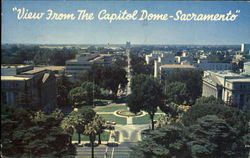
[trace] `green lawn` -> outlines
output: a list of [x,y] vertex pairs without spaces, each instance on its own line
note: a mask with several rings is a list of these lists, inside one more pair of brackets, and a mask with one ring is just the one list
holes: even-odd
[[118,117],[112,114],[98,114],[104,119],[106,120],[104,121],[109,121],[116,122],[118,124],[127,124],[127,119],[126,118]]
[[[108,141],[109,139],[109,134],[110,136],[109,132],[105,131],[101,134],[101,140],[104,141]],[[78,141],[78,135],[75,131],[72,137],[73,142],[74,141]],[[89,141],[89,137],[81,134],[81,140],[84,141]],[[97,135],[96,140],[98,140],[98,136]]]
[[115,141],[118,142],[119,140],[119,132],[117,130],[115,133]]
[[[141,117],[134,117],[133,120],[133,124],[147,124],[151,123],[151,122],[150,118],[148,114],[145,115]],[[154,120],[157,120],[161,115],[162,114],[157,114],[154,116]]]
[[99,107],[94,108],[94,111],[99,112],[113,112],[117,110],[127,109],[128,108],[124,105],[107,105],[109,106]]

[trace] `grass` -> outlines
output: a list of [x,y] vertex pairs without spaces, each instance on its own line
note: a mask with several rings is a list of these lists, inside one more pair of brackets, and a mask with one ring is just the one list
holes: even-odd
[[116,122],[118,124],[127,124],[127,119],[126,118],[118,117],[112,114],[98,114],[104,119],[106,120],[104,121],[109,121]]
[[113,112],[117,110],[121,110],[126,109],[128,108],[124,105],[117,105],[113,104],[113,105],[106,106],[104,107],[100,107],[94,108],[94,111],[99,112]]
[[[133,124],[147,124],[151,123],[151,122],[150,118],[148,114],[145,115],[141,117],[134,117],[133,120]],[[155,114],[154,119],[155,120],[160,119],[158,118],[162,115],[160,114]]]
[[115,131],[115,141],[118,142],[119,140],[119,132],[117,131]]
[[[104,141],[108,141],[110,133],[106,131],[104,131],[101,135],[101,140]],[[78,134],[75,132],[74,131],[72,138],[73,141],[78,141]],[[85,135],[82,135],[81,133],[81,140],[84,141],[89,141],[89,137]],[[98,140],[98,136],[96,136],[96,140]]]

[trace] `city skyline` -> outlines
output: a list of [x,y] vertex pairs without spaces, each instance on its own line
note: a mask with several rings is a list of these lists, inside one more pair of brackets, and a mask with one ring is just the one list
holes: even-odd
[[[250,6],[248,2],[144,2],[102,2],[58,1],[54,1],[50,2],[46,1],[23,1],[19,2],[15,1],[4,1],[2,15],[2,43],[38,44],[120,44],[130,41],[134,44],[142,45],[146,45],[150,44],[155,45],[237,45],[250,42],[250,31],[248,27],[250,24]],[[166,13],[173,14],[178,10],[182,10],[187,13],[191,12],[204,13],[218,13],[223,14],[231,10],[235,13],[235,10],[241,10],[237,20],[232,22],[222,22],[224,21],[215,22],[209,21],[205,22],[165,21],[115,21],[111,23],[104,21],[99,21],[95,19],[91,21],[57,21],[35,20],[17,20],[16,15],[11,9],[15,7],[20,8],[28,8],[30,11],[37,12],[45,11],[51,9],[60,12],[72,12],[78,9],[85,9],[96,14],[100,10],[105,9],[111,12],[118,12],[124,10],[132,11],[136,9],[141,10],[145,9],[153,13]]]

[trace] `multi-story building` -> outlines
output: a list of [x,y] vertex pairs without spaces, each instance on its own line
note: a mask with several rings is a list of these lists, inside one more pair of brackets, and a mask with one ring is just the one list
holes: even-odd
[[175,69],[186,70],[190,70],[195,69],[195,67],[191,65],[181,65],[173,64],[169,64],[167,65],[162,65],[159,67],[159,71],[157,70],[155,70],[155,74],[154,77],[157,77],[162,79],[163,78],[167,76],[171,71]]
[[211,70],[219,71],[226,70],[232,70],[232,63],[220,63],[208,62],[208,60],[204,59],[198,59],[197,63],[193,65],[197,67],[197,69],[204,70],[202,71]]
[[27,68],[30,66],[2,66],[0,70],[4,70],[4,73],[1,73],[1,103],[13,106],[17,106],[21,104],[28,104],[24,106],[33,106],[38,107],[50,113],[55,108],[57,104],[56,97],[56,80],[55,76],[53,72],[48,70],[31,70]]
[[244,67],[243,65],[244,73],[245,74],[250,75],[250,61],[246,62],[244,62]]
[[241,46],[241,52],[249,52],[250,50],[250,44],[246,44],[242,43]]
[[163,65],[169,65],[176,64],[176,62],[175,55],[171,52],[163,52],[165,53],[161,53],[155,61],[154,59],[154,76],[157,77],[158,77],[159,73],[160,71],[161,73],[161,68],[159,68]]
[[157,58],[161,56],[162,52],[157,51],[153,51],[152,53],[145,56],[145,60],[148,65],[151,61],[153,61],[159,59]]
[[77,76],[75,75],[83,71],[89,70],[92,66],[94,64],[103,65],[107,65],[111,64],[113,59],[113,55],[109,54],[96,54],[92,55],[78,55],[77,54],[76,59],[68,60],[66,62],[66,74],[73,75],[74,78]]
[[213,96],[217,98],[221,99],[227,104],[235,106],[241,109],[250,109],[250,76],[249,76],[242,74],[238,74],[227,71],[205,71],[204,74],[203,81],[203,85],[202,96],[207,96],[205,97]]

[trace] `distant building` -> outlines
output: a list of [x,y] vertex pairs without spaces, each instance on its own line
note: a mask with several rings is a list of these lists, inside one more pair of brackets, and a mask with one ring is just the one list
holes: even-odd
[[113,59],[113,55],[109,54],[96,54],[92,55],[78,55],[77,54],[76,59],[68,60],[66,62],[66,74],[71,75],[75,78],[77,74],[83,71],[89,70],[92,66],[93,64],[104,65],[108,65],[112,63]]
[[126,44],[126,50],[130,50],[131,48],[131,42],[127,41]]
[[217,98],[221,99],[226,103],[230,105],[235,106],[241,109],[250,109],[250,76],[245,75],[241,74],[238,74],[227,71],[205,71],[204,74],[203,81],[203,85],[202,96],[207,96],[205,97],[213,96]]
[[157,51],[153,51],[153,53],[146,55],[145,58],[146,63],[148,64],[153,61],[158,59],[158,57],[160,57],[162,53],[162,52]]
[[7,66],[2,65],[1,68],[1,76],[11,76],[19,74],[22,72],[26,71],[33,70],[34,67],[30,65],[10,65],[12,66],[6,65]]
[[243,67],[244,71],[244,74],[250,75],[250,60],[249,62],[245,62]]
[[204,59],[198,59],[198,62],[195,64],[194,65],[199,69],[204,71],[209,70],[221,71],[224,70],[232,70],[232,63],[220,63],[208,62],[208,60]]
[[155,60],[154,61],[154,75],[156,78],[159,74],[161,70],[160,71],[160,66],[165,65],[169,65],[176,64],[176,62],[175,55],[171,52],[161,52],[157,59]]
[[[22,100],[27,100],[29,101],[24,103],[29,105],[26,106],[35,106],[40,108],[50,113],[55,108],[57,103],[56,98],[56,80],[55,76],[53,72],[48,70],[31,70],[26,67],[30,66],[7,66],[9,67],[2,66],[0,70],[4,70],[4,73],[1,73],[1,103],[13,106],[18,106]],[[13,72],[18,72],[14,74]],[[8,74],[8,70],[10,71]]]
[[162,78],[167,76],[171,71],[175,69],[186,70],[190,70],[195,69],[195,67],[191,65],[183,65],[171,64],[171,65],[169,64],[167,65],[162,65],[159,67],[159,71],[155,71],[158,72],[154,74],[154,77],[157,77]]
[[250,50],[250,44],[243,44],[245,43],[241,44],[241,52],[249,52]]

